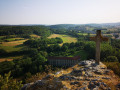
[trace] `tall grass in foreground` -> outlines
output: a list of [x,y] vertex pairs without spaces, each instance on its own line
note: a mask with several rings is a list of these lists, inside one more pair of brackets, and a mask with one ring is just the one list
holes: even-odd
[[107,67],[109,69],[113,70],[115,74],[117,74],[120,78],[120,63],[118,62],[103,62]]

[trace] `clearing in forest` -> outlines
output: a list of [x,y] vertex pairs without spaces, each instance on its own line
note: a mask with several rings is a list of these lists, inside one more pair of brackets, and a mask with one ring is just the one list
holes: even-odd
[[[25,40],[14,41],[8,42],[2,42],[2,44],[0,44],[0,49],[2,49],[6,51],[8,53],[16,51],[20,51],[22,49],[26,47],[23,45],[22,46],[23,42],[24,42],[28,39]],[[22,57],[22,55],[18,55],[20,56],[16,55],[14,56],[10,56],[2,57],[0,58],[0,62],[8,60],[6,61],[13,61],[11,60],[16,59]]]
[[0,58],[0,62],[7,61],[11,61],[15,59],[20,59],[24,56],[16,56],[12,57]]
[[28,39],[24,40],[21,40],[8,42],[2,42],[2,46],[14,46],[19,45],[24,43],[22,42],[24,42]]
[[23,44],[22,46],[23,42],[24,42],[28,39],[24,40],[15,41],[7,42],[2,42],[2,44],[0,44],[0,49],[2,49],[8,52],[17,51],[18,51],[23,48]]
[[30,37],[33,38],[40,38],[41,36],[35,34],[31,34]]
[[77,38],[73,37],[69,35],[61,34],[53,34],[47,38],[54,38],[58,37],[62,39],[64,44],[65,43],[77,42]]
[[9,39],[4,39],[7,40],[8,42],[15,41],[24,40],[24,38],[7,38]]

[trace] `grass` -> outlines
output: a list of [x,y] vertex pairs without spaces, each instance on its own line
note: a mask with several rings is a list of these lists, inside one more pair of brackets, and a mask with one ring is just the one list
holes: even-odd
[[7,42],[2,42],[2,44],[0,44],[0,49],[2,49],[6,51],[7,52],[18,51],[23,48],[23,44],[22,46],[23,42],[24,42],[28,39],[24,40],[15,41]]
[[118,62],[103,62],[109,69],[113,70],[115,74],[117,74],[120,78],[120,63]]
[[[22,49],[26,47],[22,45],[24,41],[25,43],[26,40],[28,39],[24,40],[15,41],[7,42],[2,42],[2,44],[0,44],[0,49],[2,49],[9,53],[11,52],[23,50]],[[0,58],[0,62],[5,61],[5,60],[10,61],[14,59],[22,57],[23,56],[12,56],[14,57],[10,57]]]
[[58,37],[62,39],[64,44],[65,43],[77,42],[77,38],[73,37],[69,35],[59,34],[53,34],[47,38],[54,38]]
[[4,38],[6,36],[0,36],[0,39]]
[[16,46],[22,44],[24,43],[22,42],[24,42],[28,39],[24,40],[21,40],[8,42],[2,42],[1,46],[2,45],[3,46]]
[[30,38],[40,38],[41,36],[34,34],[29,35],[32,37]]
[[0,62],[7,61],[5,60],[10,61],[11,61],[15,59],[19,59],[23,57],[24,56],[14,56],[16,57],[12,57],[0,58]]
[[89,34],[85,33],[77,33],[80,35],[84,35],[85,36]]
[[7,52],[19,51],[19,50],[23,48],[24,47],[20,47],[10,46],[1,46],[0,44],[0,49],[2,49],[6,51]]
[[25,38],[10,38],[5,40],[9,41],[13,41],[22,40]]

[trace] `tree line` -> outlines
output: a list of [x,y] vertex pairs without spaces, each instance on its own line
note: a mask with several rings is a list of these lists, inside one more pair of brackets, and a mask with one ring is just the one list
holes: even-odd
[[51,28],[41,25],[37,25],[39,26],[0,26],[0,36],[9,35],[18,35],[22,37],[26,35],[35,34],[46,37],[50,35],[51,34],[50,29]]

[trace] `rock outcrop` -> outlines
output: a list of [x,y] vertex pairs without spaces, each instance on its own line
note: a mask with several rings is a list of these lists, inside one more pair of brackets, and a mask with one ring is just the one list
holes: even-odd
[[114,89],[120,90],[120,85],[117,76],[116,77],[112,70],[108,69],[107,68],[104,64],[100,62],[100,64],[99,65],[95,64],[95,61],[93,60],[85,60],[83,61],[82,61],[76,65],[72,67],[67,72],[68,73],[64,73],[64,70],[60,71],[55,74],[48,75],[41,80],[38,80],[38,81],[26,84],[20,89],[22,90],[116,90]]

